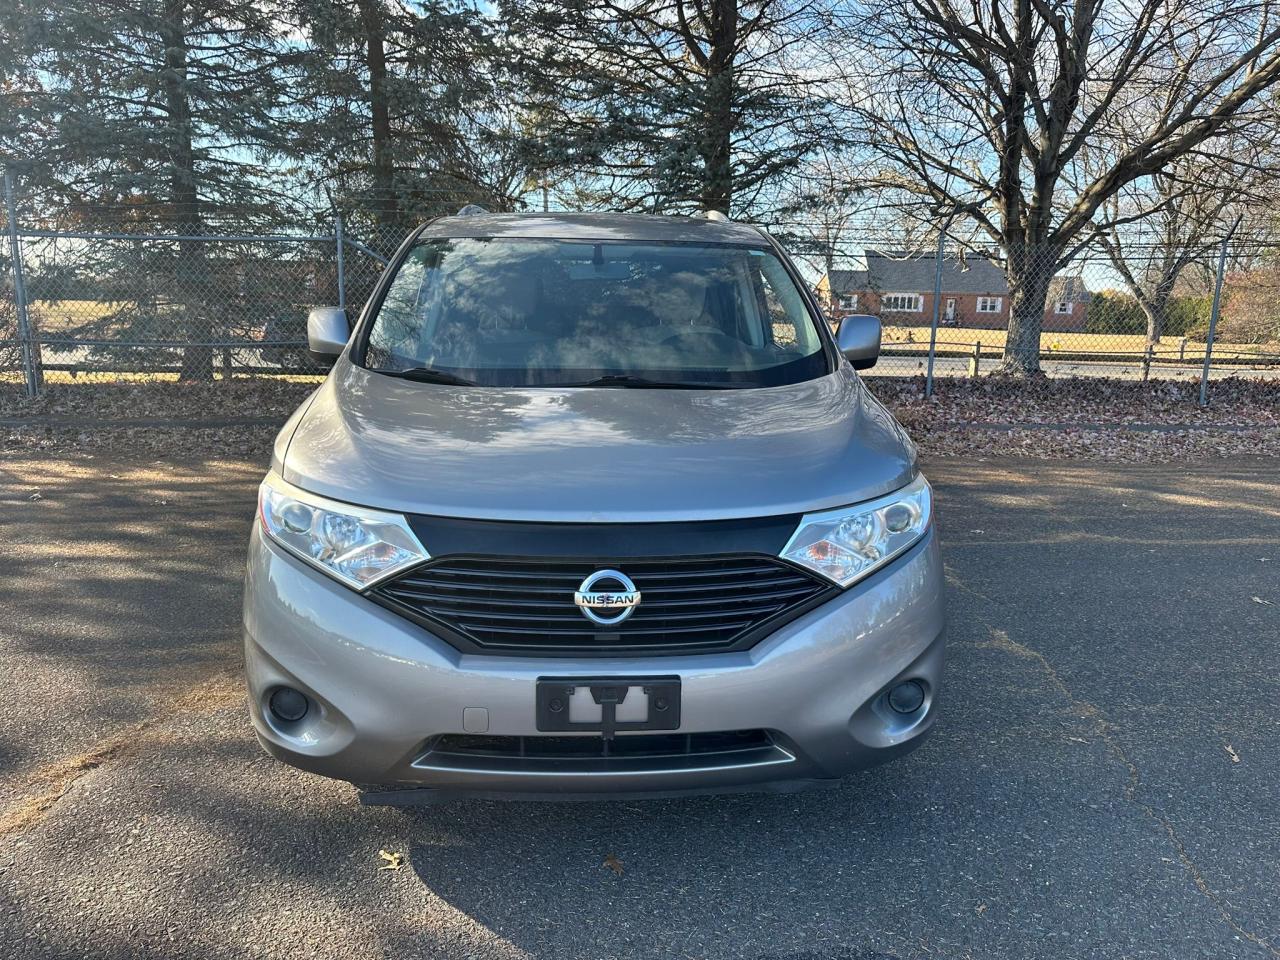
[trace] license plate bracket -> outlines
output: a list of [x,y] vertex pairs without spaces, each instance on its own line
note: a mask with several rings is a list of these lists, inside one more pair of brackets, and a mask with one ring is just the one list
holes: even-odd
[[[541,732],[599,732],[607,740],[617,732],[677,730],[680,723],[681,680],[678,676],[654,677],[539,677],[536,682],[536,728]],[[646,708],[643,719],[635,719],[642,699]],[[573,703],[577,697],[588,697],[590,702]],[[599,707],[598,718],[594,707]]]

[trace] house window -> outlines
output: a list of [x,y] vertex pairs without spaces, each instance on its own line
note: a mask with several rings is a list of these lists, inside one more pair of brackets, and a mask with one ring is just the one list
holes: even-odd
[[900,293],[891,293],[881,296],[881,310],[887,312],[923,312],[923,296],[918,294]]
[[838,297],[838,307],[843,310],[856,310],[858,306],[858,298],[857,294],[843,294]]
[[981,296],[977,300],[977,313],[997,313],[1001,312],[1002,304],[1002,297]]
[[1058,301],[1055,305],[1054,312],[1055,314],[1068,315],[1072,313],[1073,305],[1070,301]]

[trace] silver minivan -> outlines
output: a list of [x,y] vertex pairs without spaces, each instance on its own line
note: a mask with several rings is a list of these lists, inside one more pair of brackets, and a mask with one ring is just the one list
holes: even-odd
[[879,355],[880,321],[870,316],[845,317],[834,337],[796,268],[767,232],[722,218],[586,214],[493,215],[468,211],[418,228],[397,252],[354,326],[339,309],[313,310],[307,325],[311,353],[336,360],[327,379],[287,422],[277,438],[249,548],[243,619],[252,720],[265,750],[288,764],[358,784],[367,803],[401,803],[454,795],[586,797],[780,789],[822,784],[914,749],[933,725],[945,642],[944,588],[931,492],[908,436],[854,373]]

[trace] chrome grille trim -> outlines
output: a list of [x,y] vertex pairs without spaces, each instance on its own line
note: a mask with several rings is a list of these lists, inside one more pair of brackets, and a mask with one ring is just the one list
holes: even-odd
[[[575,775],[586,776],[655,775],[764,767],[796,762],[795,754],[777,742],[767,731],[744,731],[727,733],[640,735],[621,734],[613,742],[596,736],[536,736],[504,737],[449,735],[436,738],[425,754],[412,764],[416,769],[446,773],[531,777]],[[484,742],[478,748],[470,742]]]

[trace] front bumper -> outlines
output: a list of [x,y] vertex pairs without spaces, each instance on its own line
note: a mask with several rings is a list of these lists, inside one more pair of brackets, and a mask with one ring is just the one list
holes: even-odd
[[[919,744],[934,722],[945,638],[944,579],[934,530],[900,559],[840,595],[784,626],[749,650],[729,653],[639,658],[545,659],[464,654],[428,632],[328,578],[266,541],[256,524],[251,540],[244,604],[244,631],[251,716],[261,743],[271,755],[305,770],[362,784],[432,788],[469,794],[584,795],[714,791],[828,781],[907,752]],[[538,676],[639,677],[676,674],[682,681],[681,734],[764,729],[780,748],[758,762],[645,764],[577,770],[560,765],[496,764],[444,768],[433,764],[427,747],[438,735],[476,733],[506,737],[535,736],[535,687]],[[266,699],[279,685],[300,689],[314,704],[300,723],[280,724],[266,711]],[[913,715],[896,714],[885,702],[884,692],[904,679],[920,679],[927,689],[925,705]]]

